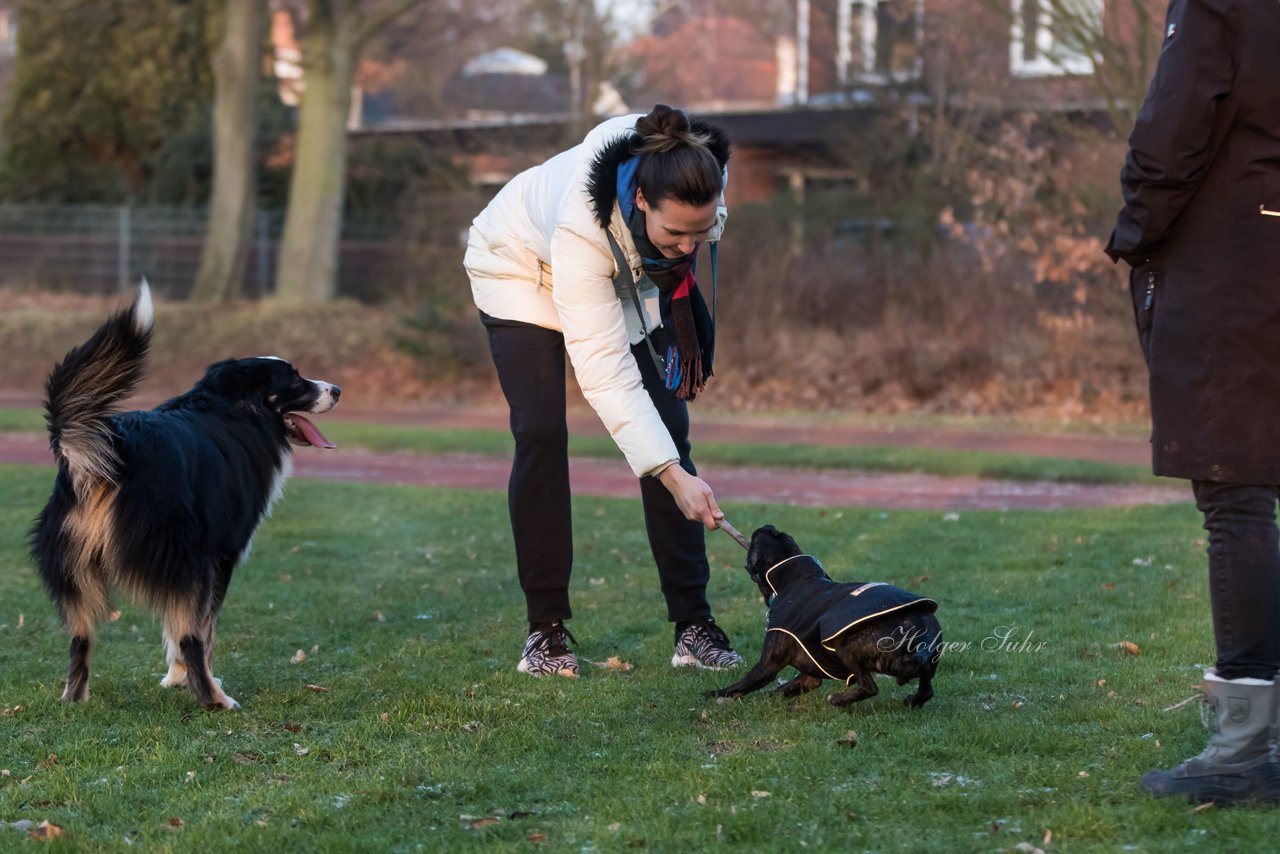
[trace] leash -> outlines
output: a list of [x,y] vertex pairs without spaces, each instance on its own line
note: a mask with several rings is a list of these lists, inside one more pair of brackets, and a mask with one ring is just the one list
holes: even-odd
[[721,519],[719,523],[719,528],[723,530],[741,546],[746,550],[750,550],[750,543],[748,539],[725,519]]

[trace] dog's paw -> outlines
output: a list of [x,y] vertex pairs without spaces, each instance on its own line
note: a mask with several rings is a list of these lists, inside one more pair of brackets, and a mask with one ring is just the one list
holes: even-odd
[[219,708],[230,711],[234,711],[241,708],[239,703],[232,697],[223,693],[214,703],[210,708],[215,709]]
[[174,665],[160,681],[159,685],[163,688],[182,687],[187,685],[187,671],[185,666]]

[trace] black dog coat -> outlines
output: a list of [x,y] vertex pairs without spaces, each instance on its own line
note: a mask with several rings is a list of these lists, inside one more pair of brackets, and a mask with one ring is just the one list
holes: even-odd
[[842,634],[858,625],[896,611],[919,608],[935,613],[938,607],[935,601],[883,582],[837,583],[827,576],[820,563],[810,555],[795,555],[767,569],[763,577],[775,595],[769,605],[766,631],[782,632],[792,637],[822,674],[848,685],[853,675],[836,654],[836,643]]

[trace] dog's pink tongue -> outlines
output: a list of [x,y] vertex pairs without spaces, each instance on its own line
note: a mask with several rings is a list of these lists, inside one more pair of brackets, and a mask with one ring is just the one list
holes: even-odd
[[308,443],[316,447],[331,449],[338,447],[325,437],[311,421],[296,413],[290,413],[296,427]]

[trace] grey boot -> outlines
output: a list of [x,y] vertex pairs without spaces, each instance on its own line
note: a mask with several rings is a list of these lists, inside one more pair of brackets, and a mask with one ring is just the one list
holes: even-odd
[[1280,803],[1280,761],[1274,753],[1277,708],[1280,704],[1280,691],[1275,683],[1254,679],[1224,680],[1211,670],[1206,673],[1202,688],[1205,695],[1202,715],[1210,732],[1209,746],[1200,754],[1167,771],[1153,770],[1143,776],[1140,787],[1156,797],[1180,796],[1194,803],[1213,801],[1221,804]]

